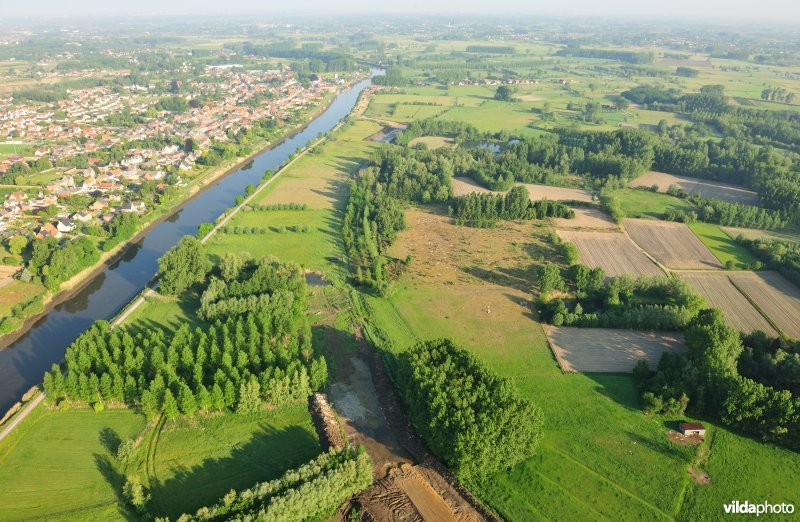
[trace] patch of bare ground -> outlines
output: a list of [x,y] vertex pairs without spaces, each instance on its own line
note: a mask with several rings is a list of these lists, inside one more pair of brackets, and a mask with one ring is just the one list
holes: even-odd
[[778,336],[778,332],[774,328],[732,282],[728,273],[722,272],[684,272],[678,274],[680,278],[686,280],[698,294],[705,298],[708,307],[717,308],[721,310],[730,324],[738,330],[747,334],[760,330],[771,336]]
[[559,230],[558,234],[563,240],[575,244],[578,250],[580,263],[593,268],[602,267],[607,276],[630,275],[636,276],[643,275],[663,275],[661,269],[654,263],[624,234],[616,232],[596,232]]
[[651,368],[656,369],[664,352],[678,353],[684,350],[683,334],[672,332],[647,332],[611,329],[563,327],[546,326],[545,330],[552,350],[563,370],[567,372],[610,373],[630,373],[640,359],[647,359]]
[[679,432],[672,430],[668,430],[668,437],[673,441],[680,444],[687,445],[698,445],[702,443],[704,438],[698,435],[685,435]]
[[730,274],[731,280],[738,289],[763,312],[766,317],[785,335],[800,340],[800,290],[789,281],[776,272],[736,272]]
[[426,136],[424,137],[419,137],[414,139],[409,142],[409,147],[413,147],[418,144],[422,144],[426,145],[430,149],[436,149],[447,146],[452,146],[454,143],[454,139],[440,136]]
[[711,480],[710,476],[707,472],[690,467],[688,470],[689,474],[695,482],[699,485],[706,485],[710,484]]
[[651,255],[666,267],[672,269],[722,269],[719,261],[690,229],[683,223],[628,218],[623,220],[623,225],[631,238],[638,246]]
[[[593,201],[591,192],[586,190],[573,188],[561,187],[524,183],[516,183],[515,186],[523,186],[528,190],[531,200],[536,201],[545,198],[550,200],[565,201],[576,201],[590,203]],[[454,177],[452,180],[453,191],[455,196],[462,196],[471,193],[492,193],[501,194],[504,192],[492,191],[481,186],[471,179],[464,177]]]
[[757,193],[745,188],[718,182],[669,174],[655,171],[649,171],[630,183],[630,187],[648,187],[657,186],[659,192],[665,193],[671,185],[676,185],[689,194],[735,203],[753,205],[757,203],[758,197]]
[[554,218],[553,223],[556,228],[565,230],[578,229],[617,230],[618,226],[606,213],[599,209],[590,207],[578,207],[573,209],[575,217],[571,219],[561,218]]
[[535,277],[535,264],[558,255],[552,246],[545,240],[543,228],[537,223],[529,221],[503,221],[493,228],[473,228],[457,225],[439,208],[411,208],[406,213],[407,229],[399,233],[397,240],[389,251],[389,255],[402,259],[410,255],[412,260],[403,277],[409,283],[419,283],[425,286],[484,283],[499,284],[528,292]]

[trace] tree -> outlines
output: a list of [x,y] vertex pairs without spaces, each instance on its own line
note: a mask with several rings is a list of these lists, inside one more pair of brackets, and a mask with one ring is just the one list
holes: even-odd
[[8,240],[9,252],[13,255],[20,255],[28,245],[28,239],[21,235],[16,235]]
[[555,290],[564,290],[565,286],[565,283],[560,273],[560,271],[556,265],[549,263],[539,267],[537,279],[541,295],[546,296],[551,292]]
[[164,394],[162,405],[162,410],[165,416],[169,419],[173,419],[177,418],[179,414],[179,410],[177,402],[175,398],[170,389],[167,389]]
[[137,512],[142,513],[146,513],[146,506],[150,499],[151,498],[137,477],[129,477],[123,487],[123,495],[127,502],[136,509]]
[[184,236],[176,246],[172,248],[159,259],[160,287],[161,292],[170,295],[177,295],[185,291],[193,284],[204,277],[210,268],[204,245],[193,236]]
[[220,258],[219,267],[222,278],[226,281],[231,281],[237,279],[239,276],[240,272],[246,263],[246,258],[234,252],[227,252]]
[[503,101],[512,101],[514,92],[509,86],[505,85],[500,85],[496,90],[494,97],[496,100]]
[[244,381],[240,386],[238,403],[236,409],[237,413],[243,413],[247,414],[252,413],[256,413],[261,410],[262,402],[260,396],[260,384],[254,379],[253,379],[245,383]]

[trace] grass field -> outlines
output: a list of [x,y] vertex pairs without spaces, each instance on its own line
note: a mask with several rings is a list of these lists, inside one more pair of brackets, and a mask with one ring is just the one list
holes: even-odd
[[644,217],[661,218],[668,212],[673,210],[680,211],[689,212],[694,210],[694,206],[684,200],[669,195],[657,193],[645,190],[623,189],[616,192],[624,215],[628,217]]
[[13,307],[19,304],[28,302],[37,295],[44,293],[45,289],[41,285],[15,280],[0,289],[0,317],[6,317],[10,314]]
[[89,410],[48,411],[40,407],[20,424],[10,436],[0,442],[0,520],[41,519],[80,520],[118,520],[130,516],[120,507],[118,494],[124,480],[124,475],[117,465],[106,441],[136,437],[146,426],[142,416],[128,410],[108,410],[98,414]]
[[276,478],[286,471],[310,460],[322,452],[308,409],[302,404],[260,415],[248,416],[228,414],[208,418],[180,419],[166,423],[159,436],[152,469],[154,476],[150,477],[153,511],[158,515],[167,515],[174,519],[182,513],[193,513],[200,507],[214,503],[232,489],[241,490],[260,482]]
[[755,257],[749,250],[744,247],[739,245],[717,225],[697,222],[689,225],[689,227],[692,231],[712,253],[719,260],[722,265],[727,267],[729,261],[733,263],[733,268],[741,269],[745,269],[758,260]]

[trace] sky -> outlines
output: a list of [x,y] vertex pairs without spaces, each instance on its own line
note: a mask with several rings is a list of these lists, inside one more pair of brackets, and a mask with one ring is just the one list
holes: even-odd
[[71,17],[137,15],[184,15],[303,14],[401,13],[408,14],[495,14],[501,16],[528,15],[643,18],[668,19],[683,18],[706,19],[715,17],[744,20],[773,20],[800,24],[800,0],[504,0],[500,1],[474,0],[404,0],[396,1],[374,0],[137,0],[29,0],[23,1],[1,0],[3,17],[39,17],[43,15]]

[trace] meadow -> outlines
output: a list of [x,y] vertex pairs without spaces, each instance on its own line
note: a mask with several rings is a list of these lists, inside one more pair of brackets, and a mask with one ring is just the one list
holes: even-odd
[[702,223],[698,222],[687,225],[692,231],[714,255],[722,265],[728,267],[728,262],[732,263],[731,268],[740,269],[746,269],[757,261],[754,255],[746,248],[738,244],[717,225],[708,223]]
[[627,188],[616,191],[620,204],[624,216],[634,218],[654,218],[658,219],[663,218],[669,211],[677,211],[690,212],[696,209],[694,206],[686,201],[676,197],[665,194],[656,193],[648,190],[640,190]]

